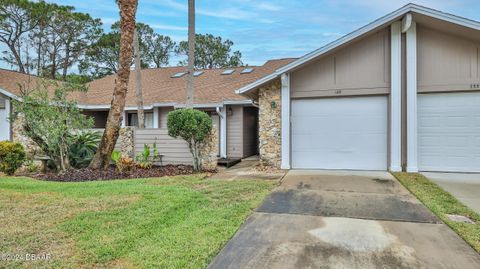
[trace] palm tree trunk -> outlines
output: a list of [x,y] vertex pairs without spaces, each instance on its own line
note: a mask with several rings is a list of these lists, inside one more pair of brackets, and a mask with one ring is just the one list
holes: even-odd
[[125,100],[127,92],[130,73],[130,68],[133,50],[132,46],[135,27],[135,15],[138,3],[138,0],[119,0],[118,2],[120,10],[120,26],[121,32],[120,45],[119,66],[111,103],[111,108],[108,115],[105,131],[104,132],[98,149],[90,165],[90,168],[95,169],[105,169],[109,166],[111,155],[119,135],[119,131],[123,117],[125,104]]
[[194,62],[195,56],[194,58],[195,48],[195,0],[189,0],[188,3],[188,65],[187,69],[188,73],[187,82],[187,93],[186,108],[193,108],[194,98],[194,87],[193,83],[194,77]]
[[145,128],[145,124],[143,104],[144,104],[143,100],[143,96],[141,73],[141,54],[139,46],[139,39],[137,29],[135,29],[134,38],[134,45],[135,63],[136,87],[137,111],[139,128]]

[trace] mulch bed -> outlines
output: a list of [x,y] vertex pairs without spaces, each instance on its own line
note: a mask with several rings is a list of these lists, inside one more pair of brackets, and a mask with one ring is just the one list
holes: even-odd
[[165,176],[188,175],[194,173],[193,167],[184,165],[166,165],[164,166],[155,166],[149,169],[134,168],[130,171],[120,173],[113,165],[106,170],[93,170],[88,168],[78,169],[73,169],[66,172],[57,174],[53,173],[28,175],[37,179],[51,181],[72,182],[93,181],[104,180],[121,179],[144,178],[161,177]]

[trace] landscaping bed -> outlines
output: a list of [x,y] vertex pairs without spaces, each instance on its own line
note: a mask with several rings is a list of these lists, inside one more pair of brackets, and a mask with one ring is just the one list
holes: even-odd
[[73,182],[91,181],[102,180],[122,179],[145,178],[158,177],[182,175],[189,175],[194,173],[193,167],[186,165],[167,165],[163,166],[156,166],[146,169],[135,167],[128,171],[121,172],[113,166],[112,166],[105,170],[93,170],[88,168],[78,169],[74,169],[61,173],[32,174],[27,176],[29,176],[37,179],[50,181]]

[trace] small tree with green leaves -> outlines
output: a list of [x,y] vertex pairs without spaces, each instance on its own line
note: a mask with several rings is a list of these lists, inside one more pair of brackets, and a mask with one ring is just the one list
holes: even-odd
[[28,90],[22,89],[21,100],[13,102],[15,113],[10,120],[13,121],[20,117],[23,126],[22,133],[33,141],[42,151],[46,155],[51,159],[57,171],[64,171],[70,168],[69,155],[69,136],[71,132],[93,127],[93,119],[89,118],[82,114],[75,101],[72,101],[67,97],[74,92],[84,90],[84,88],[74,84],[64,83],[60,83],[45,80],[38,83],[35,88]]
[[207,113],[193,109],[179,109],[169,113],[167,120],[168,134],[175,138],[180,137],[186,141],[188,145],[193,158],[193,164],[194,170],[198,171],[202,169],[201,164],[201,156],[199,156],[200,146],[212,128],[212,119]]

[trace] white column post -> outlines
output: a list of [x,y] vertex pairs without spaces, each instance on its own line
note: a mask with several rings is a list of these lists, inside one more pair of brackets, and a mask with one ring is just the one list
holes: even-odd
[[159,109],[158,107],[154,107],[153,110],[153,128],[159,128]]
[[226,158],[227,156],[227,114],[226,112],[227,110],[225,105],[217,110],[219,114],[220,118],[220,157],[222,158]]
[[407,172],[418,172],[418,168],[417,129],[417,38],[416,23],[412,21],[410,28],[406,31],[406,51],[407,61],[406,65],[407,71],[406,70],[407,80],[407,168]]
[[121,122],[121,127],[125,127],[126,126],[127,118],[127,111],[124,111],[123,115],[122,124]]
[[290,108],[290,81],[289,74],[285,73],[281,75],[281,169],[290,169]]
[[10,118],[12,110],[11,107],[11,103],[9,98],[5,98],[5,114],[6,116],[5,120],[7,121],[7,125],[6,135],[7,133],[6,137],[8,137],[8,140],[12,141],[13,139],[11,131],[11,123],[9,118]]
[[401,60],[402,56],[401,43],[401,22],[394,22],[391,26],[391,82],[390,105],[390,163],[389,170],[395,172],[401,171],[401,98],[401,93],[402,71],[401,69],[402,65]]

